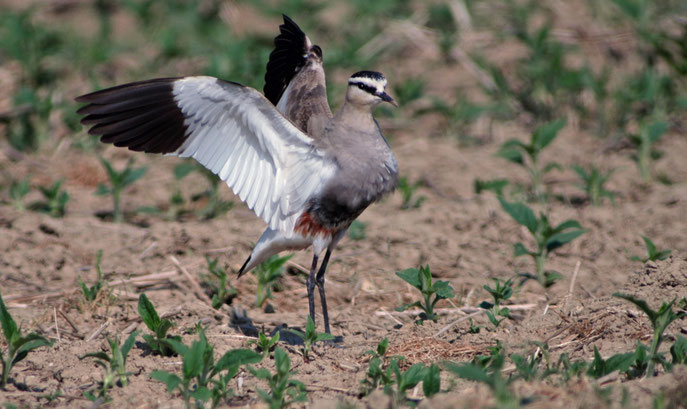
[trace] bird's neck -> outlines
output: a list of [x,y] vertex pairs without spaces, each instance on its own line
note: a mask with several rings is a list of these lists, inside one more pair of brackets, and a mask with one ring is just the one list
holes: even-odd
[[342,124],[346,124],[346,126],[363,130],[374,129],[376,128],[374,121],[373,114],[374,106],[357,104],[347,101],[346,101],[337,113],[336,118]]

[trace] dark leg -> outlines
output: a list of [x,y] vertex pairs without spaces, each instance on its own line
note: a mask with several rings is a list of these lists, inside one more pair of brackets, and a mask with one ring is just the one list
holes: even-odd
[[325,280],[324,276],[331,253],[331,248],[328,248],[322,263],[316,277],[316,283],[319,291],[323,313],[324,324],[326,333],[331,334],[329,322],[327,306],[326,301],[325,290],[324,286]]
[[309,309],[310,316],[314,324],[315,320],[314,292],[315,282],[315,272],[317,268],[318,260],[318,256],[316,253],[313,258],[312,265],[308,279],[306,281],[307,291],[308,295]]

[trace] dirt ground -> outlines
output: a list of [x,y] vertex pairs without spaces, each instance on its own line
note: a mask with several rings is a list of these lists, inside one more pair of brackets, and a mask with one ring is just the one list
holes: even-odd
[[[466,145],[440,135],[443,124],[430,115],[420,119],[380,118],[399,162],[402,176],[425,182],[417,193],[427,198],[419,208],[402,211],[399,192],[370,207],[360,218],[367,226],[364,240],[343,239],[331,260],[326,285],[333,332],[344,340],[337,346],[315,346],[315,359],[305,363],[297,344],[279,343],[289,352],[296,378],[308,387],[308,408],[330,408],[345,400],[361,407],[378,408],[388,404],[381,392],[362,399],[358,396],[367,365],[364,353],[388,336],[391,352],[406,357],[409,362],[468,361],[500,340],[509,353],[530,354],[536,341],[548,343],[554,361],[563,352],[575,359],[592,360],[595,345],[603,357],[634,350],[638,341],[649,343],[653,332],[647,318],[629,303],[610,296],[618,290],[645,298],[653,308],[687,293],[687,141],[682,134],[666,134],[659,147],[666,155],[656,163],[656,173],[666,173],[674,184],[639,184],[636,166],[627,151],[607,151],[606,142],[572,123],[543,155],[562,164],[565,170],[551,173],[545,181],[553,193],[564,198],[547,203],[553,223],[575,217],[588,232],[552,255],[548,266],[565,277],[547,291],[531,280],[518,288],[510,303],[529,306],[494,330],[482,314],[474,322],[485,327],[478,334],[470,333],[459,307],[476,306],[490,295],[481,286],[532,269],[531,260],[513,257],[513,242],[522,241],[531,246],[529,234],[502,211],[493,194],[474,195],[473,180],[503,177],[526,183],[526,172],[494,155],[501,143],[510,137],[527,138],[528,131],[515,123],[494,123],[484,144]],[[153,215],[138,214],[119,225],[95,216],[112,208],[109,198],[94,195],[95,186],[106,178],[98,159],[58,143],[20,160],[4,151],[5,169],[18,179],[30,174],[33,185],[44,185],[63,178],[71,199],[62,220],[0,204],[0,288],[10,311],[25,330],[34,330],[55,339],[54,347],[35,350],[11,372],[15,382],[0,392],[0,401],[23,407],[84,408],[92,405],[81,394],[101,378],[101,368],[78,355],[106,349],[105,337],[147,330],[137,317],[136,301],[143,290],[161,313],[168,312],[186,343],[195,338],[186,331],[201,321],[218,357],[229,349],[244,347],[260,330],[269,333],[281,326],[303,328],[307,313],[305,270],[312,256],[308,250],[296,254],[270,303],[273,313],[254,307],[256,280],[251,273],[231,283],[239,291],[232,304],[213,311],[207,299],[198,298],[173,258],[198,280],[207,270],[204,256],[219,257],[220,264],[238,270],[266,225],[237,200],[226,216],[207,221],[168,221]],[[624,389],[630,394],[629,407],[647,408],[657,392],[683,397],[687,381],[685,367],[649,380],[609,381],[614,399],[604,396],[597,381],[579,380],[564,384],[515,382],[517,395],[531,397],[531,408],[583,408],[620,407],[618,398]],[[163,384],[148,377],[155,369],[179,370],[180,359],[149,355],[139,345],[132,350],[126,365],[132,373],[128,387],[113,388],[111,408],[183,408],[182,399],[168,395]],[[174,158],[135,154],[108,147],[101,154],[120,167],[131,157],[148,166],[148,174],[123,193],[125,210],[167,204],[173,183]],[[437,306],[444,309],[439,322],[416,325],[412,316],[393,313],[396,307],[418,299],[418,293],[399,279],[394,272],[428,263],[436,278],[450,281],[458,296]],[[604,169],[617,169],[608,186],[617,194],[614,205],[571,205],[579,195],[570,165],[602,163]],[[482,408],[493,403],[487,388],[442,374],[442,394],[421,402],[421,408]],[[114,298],[91,306],[82,301],[77,279],[95,283],[95,254],[103,249],[102,270]],[[265,385],[244,371],[231,383],[235,393],[231,406],[264,408],[255,391]],[[674,250],[666,261],[643,263],[629,260],[645,251],[640,235],[650,236],[659,247]],[[471,75],[458,66],[449,68],[437,64],[428,72],[465,82]],[[197,174],[181,182],[185,195],[196,193],[206,182]],[[687,332],[684,319],[667,328],[667,341]],[[379,65],[393,84],[396,67]],[[426,93],[442,93],[442,83],[432,82]],[[154,274],[158,277],[139,285],[132,279]],[[45,396],[58,391],[63,395],[51,402]],[[223,197],[233,201],[232,193],[223,186]],[[577,262],[580,270],[572,287],[571,282]],[[409,395],[419,399],[423,394],[420,388]],[[26,202],[39,199],[34,191]]]

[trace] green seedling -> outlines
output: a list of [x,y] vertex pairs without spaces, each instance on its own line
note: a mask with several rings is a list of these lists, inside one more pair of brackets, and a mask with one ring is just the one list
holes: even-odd
[[604,187],[604,185],[612,175],[613,171],[603,172],[593,165],[587,170],[580,166],[577,165],[572,167],[580,178],[582,183],[577,186],[584,191],[588,200],[593,206],[597,206],[601,205],[604,198],[608,198],[612,202],[614,201],[615,193],[608,190]]
[[401,177],[398,184],[398,188],[402,196],[402,200],[401,209],[414,209],[419,208],[426,199],[426,197],[424,196],[415,197],[415,191],[423,184],[420,182],[416,182],[413,184],[410,183],[407,178]]
[[542,202],[546,200],[546,190],[542,179],[544,175],[554,169],[561,169],[559,164],[552,162],[542,166],[540,162],[540,155],[544,149],[552,143],[558,135],[559,131],[566,125],[566,119],[560,119],[541,126],[534,131],[529,142],[524,143],[516,139],[511,139],[505,142],[501,147],[497,155],[504,158],[525,168],[531,176],[533,196],[536,200]]
[[46,139],[50,132],[50,115],[53,110],[52,97],[49,93],[40,92],[38,88],[25,86],[20,88],[13,98],[14,109],[17,114],[9,124],[7,131],[7,138],[11,146],[17,150],[22,151],[37,151],[42,141]]
[[559,356],[559,360],[557,361],[556,368],[557,372],[561,375],[566,382],[574,377],[579,377],[588,370],[589,364],[583,360],[571,362],[568,353],[564,353]]
[[275,347],[280,339],[280,333],[278,330],[273,337],[269,338],[263,333],[261,331],[258,335],[258,340],[251,340],[247,342],[250,344],[255,344],[258,350],[262,353],[263,357],[267,356]]
[[635,261],[639,261],[643,263],[650,261],[664,260],[668,258],[673,250],[669,250],[671,249],[658,250],[656,246],[651,239],[645,236],[641,236],[645,244],[647,252],[647,257],[633,256],[632,255],[631,260]]
[[680,364],[684,365],[687,364],[687,338],[678,335],[675,343],[671,346],[670,351],[672,359],[672,365],[676,365]]
[[615,371],[623,373],[627,372],[635,361],[635,353],[630,353],[616,354],[605,360],[600,355],[596,346],[594,346],[594,358],[587,369],[586,374],[591,377],[598,378],[609,374]]
[[[509,309],[506,307],[501,308],[500,303],[509,299],[513,292],[512,286],[514,282],[512,278],[502,283],[500,279],[494,278],[495,288],[488,287],[490,286],[484,284],[483,288],[490,293],[494,301],[492,304],[484,300],[479,306],[487,311],[484,312],[487,314],[488,318],[494,327],[498,327],[502,321],[510,317]],[[499,319],[498,317],[504,317]]]
[[256,302],[255,307],[262,308],[267,299],[272,299],[272,291],[277,284],[277,280],[281,277],[284,270],[284,264],[294,255],[289,255],[282,257],[276,255],[269,258],[254,269],[251,273],[257,277]]
[[31,205],[31,209],[37,211],[46,213],[53,217],[59,218],[65,216],[65,208],[70,198],[69,194],[65,191],[61,190],[62,180],[55,182],[51,187],[39,187],[40,190],[45,200],[34,203]]
[[108,395],[108,391],[116,385],[125,386],[128,384],[128,378],[131,373],[126,371],[126,360],[130,351],[134,345],[135,339],[141,331],[133,331],[120,347],[118,335],[113,339],[108,337],[107,341],[110,347],[111,352],[109,355],[105,352],[100,352],[88,353],[79,357],[79,359],[94,358],[96,365],[101,366],[105,371],[103,379],[98,388],[94,391],[88,391],[84,392],[84,396],[93,401],[98,399],[109,400]]
[[0,380],[0,389],[4,390],[9,380],[9,374],[14,365],[27,357],[28,353],[40,347],[53,345],[53,341],[50,341],[34,332],[22,335],[21,331],[5,306],[1,292],[0,295],[0,320],[7,348],[4,352],[0,350],[0,362],[2,365],[2,377]]
[[673,321],[687,317],[687,313],[683,311],[675,313],[672,307],[676,300],[674,299],[669,303],[663,302],[658,311],[652,310],[645,301],[630,295],[620,293],[616,293],[612,295],[624,299],[632,303],[644,312],[649,318],[654,330],[652,341],[649,351],[649,361],[646,373],[647,378],[654,376],[654,365],[657,361],[662,364],[665,362],[658,353],[660,345],[664,338],[664,331]]
[[103,274],[101,268],[101,263],[103,251],[99,249],[96,254],[96,265],[97,279],[94,285],[89,287],[82,281],[81,277],[78,277],[78,281],[80,285],[85,300],[92,303],[96,300],[105,283],[103,278]]
[[[538,379],[543,379],[552,374],[557,372],[556,368],[551,365],[548,348],[548,345],[544,343],[536,342],[540,355],[535,351],[527,357],[517,354],[513,354],[509,357],[516,367],[516,377],[529,382]],[[546,361],[546,365],[543,371],[541,367],[542,361]]]
[[576,220],[569,219],[554,227],[549,222],[548,216],[541,212],[538,219],[532,210],[523,203],[511,203],[502,198],[498,198],[502,207],[516,222],[525,227],[532,235],[536,243],[536,249],[532,251],[527,249],[520,241],[514,245],[514,257],[526,255],[531,256],[535,263],[536,275],[524,275],[529,278],[536,278],[539,283],[547,289],[562,277],[557,272],[545,270],[545,262],[549,254],[560,247],[570,242],[586,232]]
[[221,180],[214,173],[197,164],[196,169],[208,180],[210,187],[207,191],[193,196],[192,200],[196,201],[202,198],[207,198],[207,203],[205,207],[197,212],[197,217],[202,220],[209,220],[220,216],[226,213],[233,208],[234,202],[222,200],[220,194],[220,189],[219,189]]
[[13,205],[16,210],[21,211],[25,210],[24,200],[25,196],[29,193],[30,187],[29,178],[22,180],[15,180],[11,182],[9,189],[9,194]]
[[267,369],[263,368],[258,369],[248,366],[248,370],[259,379],[267,380],[270,390],[268,391],[257,389],[260,398],[267,404],[270,409],[279,409],[286,408],[294,403],[307,401],[307,394],[305,386],[302,382],[289,378],[292,373],[290,360],[287,353],[281,348],[277,347],[274,351],[274,356],[276,371],[273,375]]
[[165,342],[168,338],[181,343],[181,336],[171,336],[166,333],[175,325],[169,320],[160,318],[156,310],[145,294],[144,292],[139,296],[138,305],[138,311],[141,318],[145,324],[155,335],[144,334],[143,338],[151,350],[163,356],[171,356],[175,353]]
[[307,319],[306,329],[305,333],[297,330],[289,330],[303,340],[303,350],[302,350],[304,359],[307,361],[313,345],[317,342],[322,341],[333,340],[334,338],[331,334],[327,333],[317,333],[315,325],[310,315]]
[[184,208],[186,202],[180,188],[180,181],[190,174],[193,170],[197,169],[197,165],[191,161],[186,161],[175,166],[173,170],[174,180],[174,189],[169,201],[169,205],[166,216],[170,220],[178,220],[187,212]]
[[[152,372],[150,377],[165,384],[169,393],[178,391],[184,400],[186,409],[194,407],[203,407],[206,402],[211,401],[214,408],[232,396],[232,392],[228,387],[228,383],[238,372],[240,366],[251,363],[259,363],[262,359],[262,355],[248,349],[238,349],[227,351],[216,363],[214,359],[214,348],[208,341],[203,331],[198,329],[198,340],[194,341],[190,347],[180,342],[168,338],[163,341],[178,354],[182,357],[182,377],[166,371],[158,370]],[[191,405],[192,399],[195,404]]]
[[652,178],[652,164],[653,160],[659,159],[662,154],[654,148],[654,144],[660,140],[663,134],[667,131],[669,126],[667,122],[663,121],[655,121],[642,123],[638,134],[630,134],[629,139],[636,149],[636,153],[632,156],[636,162],[643,182],[650,182]]
[[[361,382],[362,388],[361,392],[363,396],[366,396],[379,387],[380,385],[385,387],[393,382],[387,360],[386,353],[389,343],[388,338],[385,338],[378,343],[376,350],[369,350],[364,353],[371,355],[366,376]],[[399,358],[393,357],[392,360],[395,360]]]
[[434,308],[437,302],[443,299],[449,299],[454,297],[453,289],[448,281],[440,281],[433,282],[429,266],[421,266],[419,270],[414,268],[407,269],[396,273],[396,275],[421,292],[424,301],[418,301],[404,305],[395,310],[402,311],[412,307],[417,307],[423,310],[418,323],[422,323],[424,319],[435,321],[438,319],[438,315],[434,313]]
[[427,388],[431,395],[439,391],[438,376],[438,369],[435,365],[430,376],[428,376],[429,369],[420,363],[413,364],[405,371],[401,371],[396,360],[392,360],[389,364],[389,370],[393,377],[393,382],[384,386],[384,392],[391,397],[391,403],[390,407],[396,408],[405,403],[407,399],[406,392],[425,380],[427,381]]
[[366,237],[366,233],[367,223],[358,220],[354,220],[350,226],[348,231],[348,235],[352,240],[357,241],[364,240]]
[[513,379],[503,377],[501,370],[506,357],[502,354],[497,356],[490,366],[483,367],[474,363],[466,364],[460,364],[452,362],[445,362],[443,365],[449,372],[460,378],[472,381],[483,383],[489,387],[497,402],[497,407],[501,409],[516,408],[520,407],[518,400],[514,393],[510,390],[509,385]]
[[473,185],[475,194],[480,194],[485,191],[490,191],[494,193],[497,197],[501,197],[505,194],[503,192],[505,188],[509,183],[509,181],[505,179],[498,179],[488,180],[484,181],[479,179],[475,179]]
[[97,186],[96,195],[111,195],[113,200],[113,221],[120,222],[124,220],[120,205],[120,199],[122,191],[144,175],[147,171],[147,167],[133,168],[133,159],[129,160],[124,170],[120,171],[115,170],[111,164],[103,158],[99,158],[105,168],[109,179],[109,187],[102,183]]
[[482,327],[483,326],[475,325],[473,319],[471,318],[469,318],[469,326],[468,333],[474,334],[478,334],[480,331]]
[[211,260],[210,258],[206,256],[206,261],[208,264],[208,278],[205,282],[210,288],[212,292],[212,297],[211,301],[213,309],[218,309],[223,305],[229,302],[234,297],[237,295],[237,290],[230,285],[227,289],[227,284],[228,278],[226,268],[222,268],[218,266],[218,259]]

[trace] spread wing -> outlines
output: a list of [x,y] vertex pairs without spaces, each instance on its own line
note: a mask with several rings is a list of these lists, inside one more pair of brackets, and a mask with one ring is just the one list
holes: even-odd
[[280,33],[274,40],[275,48],[270,55],[265,76],[264,94],[282,113],[304,132],[313,137],[320,135],[326,123],[332,115],[327,99],[325,78],[321,48],[313,44],[297,24],[287,16],[283,14],[284,24],[280,25]]
[[264,97],[252,88],[210,77],[190,77],[157,79],[127,84],[78,97],[76,101],[89,103],[77,112],[86,116],[80,122],[93,126],[88,133],[102,136],[100,141],[137,151],[171,154],[182,157],[192,157],[216,174],[260,217],[273,229],[282,231],[287,237],[291,237],[296,219],[305,209],[308,200],[317,193],[332,174],[336,165],[325,159],[324,154],[313,145],[313,140],[290,122]]

